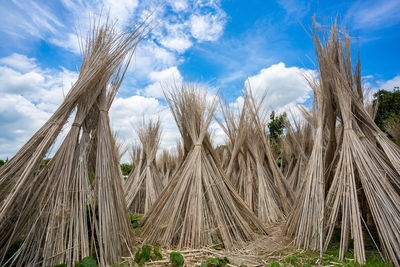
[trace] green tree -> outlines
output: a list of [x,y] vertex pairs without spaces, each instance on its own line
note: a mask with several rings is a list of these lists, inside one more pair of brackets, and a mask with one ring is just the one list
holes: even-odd
[[122,176],[129,176],[129,175],[132,170],[133,166],[130,164],[124,163],[120,165],[122,174],[124,175]]
[[8,162],[8,158],[5,160],[1,160],[0,158],[0,168],[6,163]]
[[386,132],[385,128],[386,126],[400,121],[400,92],[397,88],[393,91],[389,91],[381,89],[374,94],[373,104],[374,108],[378,103],[378,107],[375,119],[375,122],[380,129]]
[[280,137],[283,133],[284,128],[285,126],[285,122],[287,118],[287,114],[284,112],[283,114],[277,115],[276,115],[275,111],[272,111],[270,117],[270,122],[268,123],[269,133],[269,134],[271,141],[273,141],[277,143],[279,143]]
[[268,123],[269,133],[269,139],[270,137],[272,151],[277,161],[278,166],[281,166],[281,157],[280,152],[281,142],[281,137],[283,133],[285,127],[285,123],[287,119],[287,115],[285,112],[279,115],[276,114],[275,111],[272,111],[270,117],[270,122]]

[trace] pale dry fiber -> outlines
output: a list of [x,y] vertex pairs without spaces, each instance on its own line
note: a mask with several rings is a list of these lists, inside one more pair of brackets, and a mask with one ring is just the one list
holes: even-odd
[[262,234],[266,233],[264,226],[249,209],[231,185],[216,159],[208,131],[209,126],[212,120],[217,103],[215,98],[211,104],[207,102],[206,92],[201,90],[194,84],[183,84],[182,86],[173,88],[165,94],[183,139],[183,145],[186,152],[182,163],[173,177],[153,207],[143,220],[142,236],[145,243],[156,244],[165,247],[196,248],[218,244],[228,249],[237,247],[244,243],[256,239],[257,233]]
[[162,181],[163,185],[163,187],[166,187],[177,167],[179,163],[178,154],[178,152],[172,152],[168,150],[164,149],[161,155],[158,159],[157,164],[157,166],[163,177]]
[[387,132],[396,140],[397,144],[400,144],[400,122],[396,122],[398,123],[393,123],[385,127]]
[[99,105],[98,126],[96,131],[97,139],[97,145],[96,166],[94,186],[95,201],[94,203],[98,208],[98,218],[95,225],[95,230],[99,249],[97,257],[99,265],[106,266],[118,262],[122,255],[128,255],[130,250],[133,246],[133,233],[123,192],[121,172],[119,162],[119,156],[110,126],[108,111],[111,105],[113,99],[117,91],[114,87],[108,92],[104,89],[99,98]]
[[292,212],[286,224],[286,234],[294,238],[295,245],[299,248],[315,250],[319,250],[322,256],[324,241],[323,227],[324,215],[325,184],[324,171],[324,127],[325,109],[322,92],[318,83],[309,82],[314,90],[314,98],[316,99],[317,111],[316,110],[317,118],[316,132],[314,138],[314,144],[304,175],[300,184],[300,191]]
[[[88,172],[89,158],[94,130],[97,125],[95,114],[97,96],[106,89],[108,81],[117,89],[121,82],[133,51],[146,29],[145,25],[140,25],[135,31],[128,33],[117,33],[109,22],[103,25],[93,26],[88,35],[80,74],[78,79],[61,105],[49,120],[8,163],[0,172],[1,203],[0,210],[0,250],[2,262],[9,247],[18,240],[22,240],[22,245],[9,261],[19,266],[41,264],[45,266],[66,263],[70,266],[76,261],[91,253],[90,248],[87,220],[88,204],[97,196],[90,192]],[[76,106],[77,108],[75,119],[66,137],[48,165],[40,170],[39,165],[59,134],[66,121]],[[114,199],[104,199],[106,205],[113,204]],[[101,166],[95,167],[104,169],[110,166],[108,162]],[[112,103],[112,98],[108,100],[107,107]],[[103,253],[102,257],[108,261],[107,255]],[[115,145],[109,148],[115,152]],[[97,239],[102,238],[97,231]],[[122,217],[128,214],[117,213]],[[116,231],[110,235],[119,235]],[[120,181],[120,177],[113,177]]]
[[144,122],[137,127],[136,131],[142,146],[142,152],[141,161],[138,165],[137,170],[133,171],[127,180],[124,187],[126,200],[129,210],[133,213],[139,213],[144,214],[148,212],[159,196],[164,186],[162,176],[156,165],[156,157],[161,138],[160,120],[154,122],[150,119],[147,124]]
[[265,169],[264,160],[263,145],[256,131],[248,110],[248,99],[245,97],[244,103],[240,111],[236,113],[227,105],[220,104],[224,121],[219,123],[224,130],[229,139],[230,158],[226,170],[227,177],[229,177],[239,194],[249,207],[258,217],[264,223],[272,223],[284,220],[285,218],[281,201],[271,173],[268,169]]
[[273,179],[273,184],[277,187],[277,192],[281,201],[282,208],[285,215],[289,214],[292,208],[294,201],[295,195],[293,191],[278,165],[273,155],[271,147],[267,130],[268,120],[268,111],[264,108],[265,106],[264,102],[267,95],[267,90],[261,95],[254,95],[249,84],[246,94],[247,94],[246,99],[249,107],[248,110],[258,137],[261,143],[263,154],[265,169],[269,171],[271,176]]
[[[321,250],[321,235],[324,239],[323,250],[327,249],[338,220],[341,224],[341,237],[339,253],[339,258],[343,259],[351,238],[354,242],[354,259],[360,263],[365,263],[364,233],[370,234],[370,227],[376,227],[384,255],[393,262],[394,266],[399,266],[400,236],[400,225],[399,166],[398,147],[393,143],[378,129],[363,103],[363,99],[359,60],[353,72],[351,61],[350,37],[342,30],[340,31],[335,23],[331,29],[329,39],[324,33],[324,40],[320,40],[316,27],[314,27],[314,41],[320,75],[320,86],[315,88],[323,98],[317,100],[317,106],[322,100],[325,114],[317,109],[317,118],[325,120],[322,124],[329,128],[325,132],[327,137],[322,140],[316,136],[314,147],[320,151],[321,143],[325,150],[325,159],[319,155],[317,160],[310,160],[309,166],[319,161],[320,163],[313,167],[316,178],[325,175],[325,181],[315,180],[316,184],[304,184],[300,199],[303,204],[302,208],[295,206],[291,225],[292,233],[296,230],[295,239],[301,247],[317,249]],[[329,190],[325,199],[325,210],[320,209],[322,200],[320,196],[321,188],[318,183],[325,183]],[[301,227],[308,224],[316,235],[307,234]],[[367,214],[372,214],[374,222],[367,224]],[[306,203],[312,206],[311,213]],[[322,222],[324,231],[320,231]],[[305,215],[304,219],[298,219]]]
[[287,122],[285,126],[287,133],[282,139],[281,158],[282,156],[282,171],[286,178],[294,193],[297,195],[302,184],[302,180],[311,154],[312,153],[314,133],[311,124],[307,120],[299,121],[293,116],[292,119],[292,124]]

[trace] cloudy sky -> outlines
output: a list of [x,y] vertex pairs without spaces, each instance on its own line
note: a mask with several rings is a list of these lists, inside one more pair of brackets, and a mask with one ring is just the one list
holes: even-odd
[[[162,148],[173,148],[179,135],[162,94],[161,85],[184,81],[197,81],[214,95],[217,91],[231,103],[239,101],[244,82],[248,78],[253,89],[260,90],[268,89],[268,108],[280,111],[292,109],[298,104],[310,103],[310,91],[303,78],[305,73],[315,75],[312,41],[307,34],[314,14],[322,25],[328,25],[335,17],[345,25],[354,37],[354,47],[361,49],[362,73],[366,86],[373,89],[379,88],[392,89],[400,84],[400,55],[398,48],[400,41],[400,0],[362,1],[249,0],[245,1],[225,0],[74,0],[49,1],[28,0],[0,1],[0,159],[13,156],[16,152],[50,116],[61,102],[77,77],[81,61],[77,35],[87,32],[90,16],[108,13],[120,29],[132,26],[148,14],[152,13],[151,22],[155,27],[151,35],[140,44],[125,80],[110,111],[113,128],[119,139],[129,145],[136,140],[134,127],[142,118],[161,117],[163,129]],[[224,135],[214,122],[212,128],[216,142],[223,142]]]

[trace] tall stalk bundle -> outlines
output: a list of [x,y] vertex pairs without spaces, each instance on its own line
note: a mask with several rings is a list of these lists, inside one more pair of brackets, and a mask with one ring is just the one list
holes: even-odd
[[296,120],[294,117],[292,119],[294,127],[288,123],[285,127],[287,131],[286,135],[282,139],[282,149],[281,153],[282,161],[282,170],[287,180],[293,191],[297,194],[299,191],[302,184],[302,180],[312,151],[313,145],[313,130],[311,124],[305,120],[301,122]]
[[[316,87],[318,128],[316,133],[313,153],[310,159],[305,182],[302,187],[299,204],[294,207],[293,212],[287,226],[288,233],[294,235],[298,247],[324,250],[328,248],[337,220],[341,222],[341,236],[339,258],[343,259],[351,238],[354,243],[354,252],[355,260],[361,264],[365,263],[364,228],[370,233],[368,227],[376,227],[384,255],[393,262],[395,266],[400,266],[400,259],[398,253],[400,249],[400,198],[399,194],[400,190],[398,169],[400,162],[398,155],[399,148],[384,135],[375,124],[364,106],[359,60],[353,72],[351,61],[350,38],[342,30],[343,42],[336,24],[332,25],[330,37],[321,41],[314,23],[314,43],[319,65],[320,79],[320,86]],[[329,189],[325,201],[325,210],[321,210],[323,190],[324,182]],[[323,141],[318,130],[322,124],[327,128],[328,138]],[[372,215],[374,225],[368,224],[364,218],[368,213]],[[323,152],[322,147],[326,147],[324,156]],[[322,247],[322,238],[326,239]],[[325,176],[325,181],[319,178]],[[323,107],[322,111],[319,106]]]
[[208,128],[213,118],[217,103],[215,99],[210,106],[207,102],[206,93],[197,88],[196,85],[183,84],[181,88],[176,87],[168,93],[166,97],[184,141],[184,146],[188,149],[183,161],[176,173],[151,210],[144,218],[142,232],[145,242],[164,246],[189,247],[194,248],[219,244],[229,249],[237,247],[247,241],[255,240],[256,232],[267,233],[262,224],[248,208],[227,179],[215,155],[207,128]]
[[158,119],[155,123],[151,119],[147,124],[143,124],[137,128],[137,134],[142,145],[142,154],[141,163],[139,163],[138,169],[132,172],[125,185],[125,197],[130,211],[134,213],[147,213],[154,203],[160,194],[163,188],[162,177],[156,165],[156,156],[160,142],[161,136],[160,123]]
[[263,145],[256,131],[249,115],[248,106],[248,101],[246,98],[240,112],[235,115],[234,111],[226,105],[221,105],[224,122],[219,122],[229,139],[230,145],[231,155],[226,172],[227,177],[231,177],[231,180],[237,191],[249,207],[258,217],[263,223],[271,223],[281,221],[285,218],[281,201],[274,183],[271,172],[266,169],[264,163]]
[[[90,191],[89,186],[88,163],[91,141],[97,121],[94,115],[97,99],[101,92],[105,90],[109,81],[117,90],[122,79],[129,60],[124,63],[125,58],[135,47],[145,29],[141,26],[133,32],[128,34],[117,34],[112,25],[108,24],[101,26],[94,26],[87,39],[81,71],[78,79],[61,105],[49,120],[10,161],[1,171],[0,176],[1,199],[0,214],[0,257],[2,262],[10,245],[17,241],[22,240],[22,246],[8,262],[18,266],[40,264],[44,266],[65,263],[69,266],[73,265],[74,261],[86,256],[90,253],[89,246],[89,236],[87,220],[87,206],[94,196]],[[75,119],[66,137],[52,159],[43,170],[38,169],[41,161],[52,145],[75,107],[77,107]],[[114,199],[105,199],[108,206]],[[126,216],[118,212],[118,216]]]
[[400,122],[396,122],[398,123],[395,123],[388,125],[385,127],[387,132],[394,138],[398,145],[399,143],[400,145]]
[[[378,231],[384,253],[395,265],[399,266],[400,237],[400,201],[398,180],[399,180],[398,170],[399,158],[394,157],[398,151],[397,147],[384,136],[380,135],[376,126],[364,108],[360,94],[358,79],[360,68],[355,74],[355,79],[351,74],[350,51],[350,40],[346,35],[344,49],[337,34],[337,28],[333,28],[331,39],[334,46],[334,60],[321,52],[321,56],[326,56],[331,68],[331,72],[336,76],[332,81],[335,90],[343,124],[343,138],[339,161],[331,188],[328,194],[326,203],[329,208],[330,214],[328,221],[328,227],[327,241],[333,232],[333,225],[336,220],[339,205],[342,204],[342,233],[340,253],[342,259],[348,243],[348,232],[350,227],[354,238],[355,258],[360,263],[365,263],[365,254],[362,236],[362,227],[356,183],[358,177],[364,193],[371,213]],[[380,151],[375,142],[367,137],[373,135],[384,150]]]
[[264,161],[265,169],[271,173],[271,177],[273,177],[273,182],[277,189],[282,205],[285,216],[290,213],[294,200],[294,193],[279,167],[278,166],[273,155],[267,131],[267,125],[268,121],[267,117],[267,113],[263,106],[267,91],[266,91],[259,97],[255,96],[249,86],[246,99],[248,99],[249,113],[252,119],[255,128],[263,149],[264,157]]
[[324,200],[325,196],[324,191],[324,153],[323,149],[324,145],[324,127],[325,107],[321,92],[318,85],[314,83],[314,97],[316,98],[317,112],[317,121],[316,132],[314,138],[314,144],[304,175],[304,181],[301,182],[300,192],[291,214],[286,224],[285,230],[287,235],[294,237],[294,242],[299,248],[317,250],[322,254],[324,238],[323,231],[324,209]]
[[98,219],[95,230],[97,235],[99,250],[99,254],[98,258],[101,266],[106,266],[118,262],[121,255],[126,255],[133,244],[133,234],[129,219],[127,207],[123,193],[121,172],[119,162],[119,155],[117,152],[115,141],[110,126],[108,112],[116,91],[113,87],[108,94],[105,89],[99,97],[99,112],[97,132],[97,150],[96,161],[95,184],[95,204],[98,208]]
[[163,187],[166,187],[177,167],[178,163],[178,157],[177,153],[173,153],[165,149],[164,149],[162,153],[157,162],[157,166],[160,172],[163,177],[162,181],[163,185]]

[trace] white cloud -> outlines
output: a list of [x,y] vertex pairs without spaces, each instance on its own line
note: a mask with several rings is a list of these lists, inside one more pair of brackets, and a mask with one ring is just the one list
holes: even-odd
[[134,15],[134,12],[138,5],[138,0],[105,0],[104,3],[106,7],[109,11],[110,18],[118,20],[118,22],[122,25],[126,25]]
[[77,34],[75,33],[66,33],[65,35],[51,38],[48,40],[55,45],[56,45],[76,54],[80,54],[81,53],[80,48],[79,39]]
[[189,5],[187,1],[185,0],[167,0],[168,4],[172,7],[175,12],[183,11],[184,10],[188,9]]
[[30,0],[24,1],[17,1],[7,1],[8,8],[2,7],[4,12],[0,12],[0,28],[4,29],[7,32],[13,31],[16,32],[21,32],[25,35],[41,38],[45,38],[47,34],[56,34],[58,30],[64,28],[64,24],[53,13],[46,5],[40,5],[34,1]]
[[50,116],[51,114],[40,109],[24,97],[19,95],[5,93],[0,98],[0,129],[2,129],[0,133],[0,158],[2,159],[13,156],[42,125]]
[[159,98],[163,98],[164,97],[163,92],[163,88],[167,88],[172,85],[182,83],[183,79],[177,67],[175,66],[158,72],[152,72],[149,74],[149,78],[153,83],[148,86],[144,89],[145,93],[147,96],[151,96]]
[[312,91],[307,82],[304,75],[309,76],[316,77],[316,72],[312,70],[295,67],[287,67],[282,62],[263,69],[257,74],[248,78],[247,86],[250,86],[255,95],[260,95],[267,90],[267,94],[265,106],[269,110],[287,110],[299,103],[304,103],[309,98]]
[[284,8],[288,16],[292,16],[299,19],[303,18],[308,12],[310,8],[310,2],[306,1],[298,0],[278,0],[279,6],[280,4],[282,8]]
[[37,93],[40,88],[40,86],[44,83],[45,79],[43,75],[39,73],[34,71],[23,73],[17,71],[8,67],[0,66],[0,92],[6,93],[19,94],[27,94],[31,95]]
[[160,41],[161,39],[160,43],[165,47],[178,52],[178,53],[182,53],[192,46],[192,41],[190,40],[190,36],[187,32],[186,27],[188,27],[184,24],[175,23],[177,24],[167,24],[166,27],[167,33],[165,36],[161,36]]
[[397,76],[396,76],[392,79],[385,81],[378,81],[377,84],[376,89],[384,89],[390,91],[392,91],[396,86],[398,90],[399,86],[400,88],[400,75],[399,75]]
[[217,14],[212,15],[211,13],[206,15],[192,15],[190,19],[191,27],[191,32],[194,38],[201,42],[202,41],[214,41],[218,39],[222,35],[224,27],[226,22],[224,16]]
[[[119,140],[125,144],[130,145],[138,141],[134,128],[136,126],[144,120],[152,119],[154,120],[158,118],[160,119],[162,130],[162,136],[160,150],[165,149],[171,150],[175,148],[176,142],[180,137],[180,135],[173,117],[168,107],[162,104],[155,98],[139,96],[133,96],[126,98],[116,98],[110,110],[110,114],[111,126],[116,133]],[[121,161],[125,162],[130,161],[126,154]]]
[[0,58],[0,64],[8,66],[13,68],[17,70],[24,71],[32,70],[36,66],[35,59],[26,57],[25,55],[17,54],[18,53],[14,53],[8,57]]
[[364,29],[369,30],[374,29],[378,29],[392,26],[400,23],[400,1],[396,0],[387,0],[377,1],[370,0],[366,1],[356,1],[349,9],[346,15],[346,19],[353,29]]
[[0,151],[0,158],[10,157],[14,155],[21,147],[43,124],[63,101],[64,96],[71,87],[72,83],[77,79],[77,73],[69,71],[65,69],[59,70],[55,70],[43,69],[36,64],[36,59],[14,54],[0,59],[0,79]]
[[157,45],[154,41],[150,40],[143,40],[139,45],[133,57],[129,67],[129,72],[137,78],[143,80],[147,80],[149,74],[154,71],[160,71],[164,69],[169,67],[178,65],[182,61],[173,53],[164,48]]

